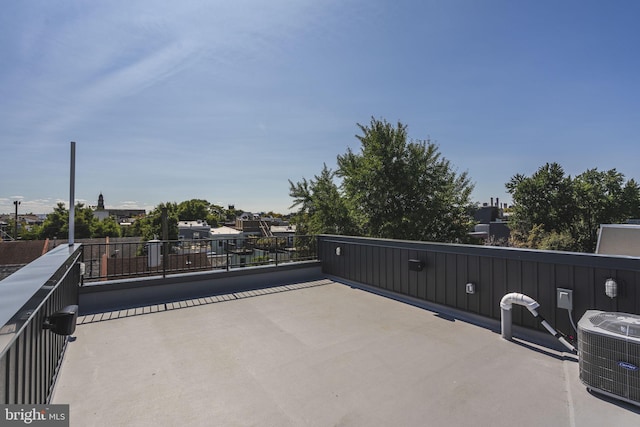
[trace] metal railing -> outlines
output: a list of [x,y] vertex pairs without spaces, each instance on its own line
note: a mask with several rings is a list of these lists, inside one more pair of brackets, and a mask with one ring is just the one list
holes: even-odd
[[71,305],[78,304],[78,288],[80,281],[80,245],[61,246],[44,255],[2,281],[0,289],[0,402],[7,404],[48,404],[51,394],[68,340],[68,336],[57,335],[43,327],[45,319],[65,307]]
[[85,272],[82,282],[91,282],[118,279],[175,274],[202,271],[232,269],[266,265],[279,265],[285,263],[313,260],[317,260],[317,236],[273,236],[267,237],[247,236],[245,237],[163,241],[157,240],[134,242],[102,243],[83,244],[83,261],[85,265]]

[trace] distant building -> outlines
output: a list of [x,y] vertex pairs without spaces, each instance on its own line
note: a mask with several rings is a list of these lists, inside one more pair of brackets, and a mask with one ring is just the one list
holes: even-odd
[[295,235],[296,229],[296,225],[272,225],[270,228],[271,232],[274,236],[281,237],[286,237]]
[[9,223],[3,220],[0,220],[0,241],[5,240],[13,240],[12,236],[9,235],[7,231],[8,231]]
[[253,235],[257,236],[272,237],[276,235],[281,237],[295,234],[295,226],[291,226],[288,221],[281,218],[276,218],[268,216],[263,216],[259,214],[255,214],[250,212],[245,212],[237,218],[232,227],[242,232],[246,236]]
[[492,197],[490,205],[485,204],[474,213],[474,220],[477,221],[473,231],[469,233],[470,236],[481,239],[484,242],[492,241],[497,242],[503,241],[508,242],[510,235],[510,230],[503,210],[499,203],[497,197],[495,206]]
[[[47,215],[21,214],[18,217],[18,230],[24,230],[31,231],[33,226],[42,225]],[[0,215],[0,240],[13,240],[14,236],[13,235],[14,231],[12,227],[9,227],[9,222],[15,221],[15,216],[10,214]]]
[[601,224],[599,231],[597,244],[595,253],[600,254],[629,256],[636,257],[640,257],[640,224],[634,222],[625,224]]
[[226,226],[222,226],[220,227],[212,228],[210,233],[212,238],[216,241],[212,243],[212,248],[213,252],[220,254],[224,253],[225,250],[233,247],[237,244],[238,240],[243,238],[243,232],[234,228]]
[[113,217],[118,223],[131,223],[134,218],[146,215],[146,211],[143,209],[106,209],[104,203],[104,198],[101,192],[98,199],[98,204],[93,213],[94,217],[101,221],[109,217]]
[[211,226],[208,225],[206,221],[200,220],[195,221],[179,221],[178,226],[178,238],[186,240],[209,239],[211,236]]

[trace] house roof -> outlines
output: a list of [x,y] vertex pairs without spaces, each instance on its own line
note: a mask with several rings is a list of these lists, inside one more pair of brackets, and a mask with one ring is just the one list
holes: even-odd
[[276,233],[288,233],[286,232],[292,233],[296,231],[296,226],[294,225],[286,225],[282,226],[282,225],[278,226],[272,225],[270,228],[271,232]]
[[27,240],[23,241],[0,241],[0,265],[28,264],[38,258],[50,249],[51,243],[47,240]]
[[212,228],[211,230],[211,234],[214,235],[238,235],[242,234],[242,231],[226,226],[222,226],[220,227]]
[[181,228],[194,228],[205,229],[209,229],[211,228],[207,223],[206,221],[196,220],[198,221],[179,221],[178,223],[178,227]]

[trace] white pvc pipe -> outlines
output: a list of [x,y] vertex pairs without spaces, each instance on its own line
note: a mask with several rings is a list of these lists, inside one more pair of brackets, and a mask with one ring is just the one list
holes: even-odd
[[539,307],[539,303],[526,295],[519,293],[508,293],[500,300],[501,314],[501,323],[502,337],[509,340],[512,338],[511,326],[512,322],[512,315],[511,310],[513,304],[521,305],[527,307],[536,318],[539,315],[535,309]]
[[501,311],[501,323],[502,337],[509,340],[512,338],[512,333],[511,329],[512,321],[512,314],[511,310],[513,304],[525,306],[531,313],[534,317],[538,319],[548,332],[555,336],[560,342],[573,352],[576,352],[576,348],[567,341],[535,310],[540,306],[539,303],[527,295],[519,293],[509,293],[502,298],[500,303]]
[[534,316],[538,315],[535,309],[541,306],[535,300],[528,296],[524,294],[518,293],[509,293],[504,296],[501,300],[500,305],[503,309],[511,310],[512,304],[516,304],[524,306],[528,308]]

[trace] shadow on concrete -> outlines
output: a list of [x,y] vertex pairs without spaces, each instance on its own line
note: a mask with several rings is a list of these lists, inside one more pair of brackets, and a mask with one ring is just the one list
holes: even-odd
[[88,324],[137,316],[193,307],[249,298],[316,287],[335,283],[329,280],[319,280],[313,281],[285,284],[277,286],[208,296],[174,301],[168,301],[150,305],[138,305],[107,312],[89,314],[78,317],[78,325]]
[[640,415],[640,406],[635,405],[607,395],[601,393],[596,390],[589,388],[591,387],[586,387],[589,394],[598,399],[619,407]]
[[578,362],[578,356],[570,353],[565,353],[559,354],[555,352],[550,351],[544,347],[534,345],[529,342],[523,340],[519,338],[513,337],[510,341],[515,344],[525,348],[529,350],[537,352],[556,359],[561,361]]

